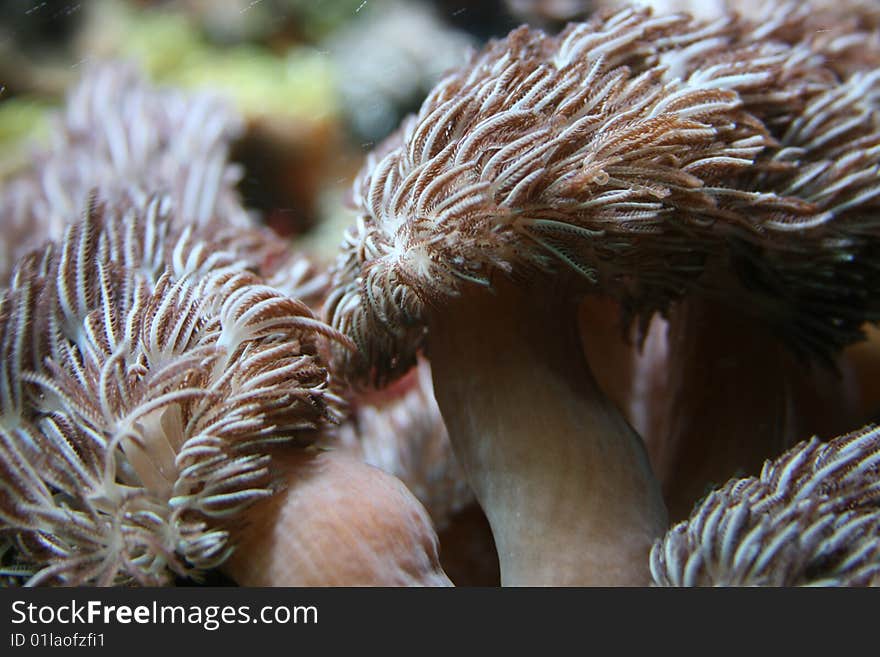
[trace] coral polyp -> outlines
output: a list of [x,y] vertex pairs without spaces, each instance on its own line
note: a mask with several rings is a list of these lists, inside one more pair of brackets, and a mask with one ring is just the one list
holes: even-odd
[[167,200],[153,198],[143,209],[93,204],[82,222],[69,226],[63,239],[22,260],[0,302],[0,341],[4,355],[0,368],[0,466],[3,476],[0,533],[14,548],[6,554],[13,571],[26,574],[28,584],[166,584],[173,575],[196,576],[219,565],[230,554],[229,524],[253,502],[271,495],[272,479],[266,446],[279,442],[307,445],[317,437],[316,429],[339,418],[338,399],[328,388],[328,376],[317,355],[318,332],[330,333],[303,304],[266,285],[231,254],[170,226]]

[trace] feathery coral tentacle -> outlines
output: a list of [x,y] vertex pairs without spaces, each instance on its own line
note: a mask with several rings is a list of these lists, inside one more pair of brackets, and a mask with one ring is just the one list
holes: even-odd
[[880,583],[880,430],[869,427],[823,443],[816,438],[801,443],[773,461],[768,461],[759,476],[731,481],[711,494],[695,509],[687,521],[677,524],[652,548],[651,569],[655,584],[663,586],[749,585],[756,586],[860,586]]
[[[683,15],[660,15],[629,9],[570,26],[554,38],[524,27],[489,45],[466,66],[447,75],[426,99],[417,116],[368,162],[353,189],[360,216],[343,243],[325,313],[331,323],[355,341],[359,352],[336,351],[341,367],[352,379],[382,384],[408,370],[424,340],[427,309],[458,294],[466,282],[488,283],[491,272],[569,269],[622,301],[630,313],[646,319],[689,290],[721,297],[744,312],[760,315],[798,351],[823,357],[859,337],[863,320],[880,318],[880,309],[867,292],[878,275],[876,249],[877,168],[880,162],[876,73],[833,68],[833,57],[809,29],[804,15],[777,24],[770,37],[759,35],[759,26],[735,15],[704,24]],[[731,294],[724,271],[734,270],[740,290]]]
[[[196,575],[221,563],[230,552],[227,523],[250,504],[271,494],[269,459],[260,449],[277,441],[313,442],[321,425],[338,420],[340,400],[329,390],[326,371],[317,356],[317,322],[306,306],[265,285],[258,276],[234,265],[236,257],[172,229],[162,209],[172,207],[155,199],[142,212],[105,204],[93,205],[83,223],[71,225],[60,248],[48,250],[48,266],[37,271],[37,253],[22,263],[0,302],[0,344],[6,357],[0,367],[2,414],[0,462],[4,475],[1,534],[15,545],[16,563],[29,568],[29,583],[110,584],[132,581],[150,585],[165,582],[171,574]],[[45,324],[49,344],[39,345]]]

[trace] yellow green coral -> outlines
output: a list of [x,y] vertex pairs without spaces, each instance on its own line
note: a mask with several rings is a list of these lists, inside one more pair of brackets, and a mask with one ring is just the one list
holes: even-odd
[[186,15],[166,10],[135,10],[118,3],[102,3],[96,14],[101,16],[101,24],[83,40],[86,56],[122,58],[135,61],[156,81],[192,88],[207,88],[228,96],[247,118],[294,118],[300,121],[326,120],[336,114],[336,102],[333,66],[324,55],[309,46],[294,46],[279,54],[266,47],[251,44],[222,47],[212,44]]

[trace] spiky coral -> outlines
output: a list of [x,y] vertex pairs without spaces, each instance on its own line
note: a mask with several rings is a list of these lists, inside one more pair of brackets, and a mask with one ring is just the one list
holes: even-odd
[[675,526],[651,551],[651,568],[655,584],[666,586],[793,586],[814,585],[861,586],[880,583],[880,430],[869,427],[824,443],[815,438],[803,442],[776,459],[766,463],[760,476],[731,481],[710,495],[694,510],[690,519]]
[[426,307],[456,295],[465,284],[489,285],[493,272],[569,269],[624,300],[632,311],[646,317],[691,290],[721,296],[735,307],[760,317],[802,351],[824,354],[858,337],[862,321],[880,317],[880,309],[867,291],[877,276],[874,214],[880,189],[876,181],[880,140],[876,108],[880,77],[876,72],[837,73],[798,19],[776,27],[800,34],[794,43],[759,34],[755,25],[733,15],[706,25],[683,15],[653,16],[649,12],[626,10],[567,27],[557,38],[523,28],[490,45],[464,68],[445,77],[394,141],[371,157],[354,189],[360,217],[343,245],[327,310],[333,324],[358,342],[359,354],[338,352],[341,368],[356,379],[382,383],[408,370],[424,338]]
[[[753,24],[756,36],[772,37],[795,43],[808,36],[814,48],[817,46],[835,58],[828,63],[834,67],[848,67],[857,61],[876,61],[878,32],[880,25],[880,7],[872,0],[811,0],[804,2],[797,0],[639,0],[634,3],[627,0],[601,0],[595,4],[602,9],[620,8],[634,4],[651,7],[655,13],[685,12],[705,20],[722,19],[735,12]],[[870,49],[864,49],[865,38],[874,43]]]
[[269,443],[294,440],[306,445],[318,435],[312,430],[338,418],[337,399],[327,388],[327,374],[316,355],[317,333],[330,331],[304,305],[267,286],[232,255],[175,228],[167,215],[170,204],[154,197],[143,209],[118,205],[91,207],[84,221],[68,228],[63,241],[24,259],[0,302],[0,342],[4,355],[0,368],[0,466],[3,472],[0,535],[17,546],[15,563],[29,571],[28,583],[163,584],[172,574],[195,575],[222,562],[229,554],[227,523],[253,502],[271,494],[269,459],[260,450]]

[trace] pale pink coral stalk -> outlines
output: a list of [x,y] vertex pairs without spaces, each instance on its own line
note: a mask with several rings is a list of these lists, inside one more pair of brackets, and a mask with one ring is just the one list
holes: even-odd
[[275,453],[273,461],[281,474],[280,490],[251,509],[244,524],[232,534],[237,547],[223,569],[240,584],[249,586],[452,586],[439,561],[437,537],[430,519],[424,508],[400,480],[339,451]]
[[551,305],[539,313],[525,295],[499,282],[496,295],[465,293],[432,319],[429,346],[437,398],[446,420],[452,442],[492,527],[500,562],[503,585],[643,585],[646,581],[645,559],[650,545],[666,525],[665,509],[640,439],[597,386],[581,354],[573,315]]

